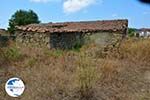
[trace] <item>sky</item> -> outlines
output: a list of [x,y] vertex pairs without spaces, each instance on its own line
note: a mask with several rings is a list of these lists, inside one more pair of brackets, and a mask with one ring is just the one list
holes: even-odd
[[137,1],[139,0],[1,0],[0,5],[0,28],[5,28],[5,30],[8,26],[8,22],[12,15],[13,14],[19,9],[28,10],[30,9],[37,13],[41,22],[43,23],[54,22],[83,21],[89,21],[102,20],[121,19],[128,19],[129,21],[129,27],[136,28],[150,28],[150,5],[143,4],[139,2]]

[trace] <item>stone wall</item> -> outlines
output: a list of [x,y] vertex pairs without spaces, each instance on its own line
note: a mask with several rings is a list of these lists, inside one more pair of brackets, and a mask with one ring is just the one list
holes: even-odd
[[99,32],[95,33],[89,33],[85,34],[84,39],[85,41],[84,42],[85,44],[92,43],[93,43],[102,47],[109,45],[115,45],[123,39],[123,34],[114,33],[108,32]]
[[85,44],[88,44],[93,43],[102,47],[104,47],[108,45],[115,45],[120,41],[122,40],[122,34],[113,33],[107,32],[99,32],[95,33],[56,33],[50,34],[50,47],[52,48],[56,48],[69,49],[79,47]]
[[39,47],[46,46],[49,48],[62,49],[70,49],[82,46],[84,44],[94,43],[98,45],[103,47],[107,45],[114,45],[121,40],[123,35],[121,34],[113,33],[109,32],[105,32],[89,33],[45,33],[29,32],[17,32],[16,36],[17,36],[16,40],[18,43],[22,43],[24,45],[30,45],[28,44]]
[[17,43],[21,43],[21,44],[26,46],[29,45],[36,46],[37,47],[41,47],[45,46],[50,47],[49,43],[50,39],[48,38],[50,38],[49,33],[44,33],[30,32],[17,31],[16,34],[16,41]]

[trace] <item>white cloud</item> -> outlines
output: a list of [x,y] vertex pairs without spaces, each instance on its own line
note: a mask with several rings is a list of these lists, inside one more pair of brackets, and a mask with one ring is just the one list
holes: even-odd
[[55,2],[61,2],[62,1],[63,3],[63,9],[65,13],[72,13],[77,12],[95,3],[96,2],[100,3],[101,4],[103,0],[34,0],[30,0],[30,2],[40,3]]
[[97,1],[95,0],[66,0],[65,2],[64,0],[63,6],[64,12],[67,13],[73,13],[81,10],[87,7],[88,6],[89,6]]

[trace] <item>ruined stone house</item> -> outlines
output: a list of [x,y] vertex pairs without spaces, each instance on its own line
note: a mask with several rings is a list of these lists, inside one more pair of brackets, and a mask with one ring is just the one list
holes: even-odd
[[22,43],[23,45],[27,45],[31,44],[37,46],[46,46],[50,48],[56,48],[69,49],[74,48],[74,47],[79,45],[83,45],[87,43],[95,43],[99,45],[105,45],[111,43],[115,41],[121,40],[122,38],[126,36],[128,27],[128,20],[104,20],[102,21],[90,21],[72,22],[56,23],[38,24],[32,24],[24,26],[17,27],[16,36],[16,40],[18,43]]

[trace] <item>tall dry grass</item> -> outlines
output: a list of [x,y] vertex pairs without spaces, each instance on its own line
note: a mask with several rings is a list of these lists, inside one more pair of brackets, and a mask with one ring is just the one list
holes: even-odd
[[76,73],[75,73],[77,77],[76,79],[79,92],[80,92],[81,99],[90,100],[92,98],[93,98],[94,87],[96,82],[98,79],[98,75],[96,69],[96,67],[92,60],[93,59],[91,59],[84,53],[81,52],[77,61],[77,66],[78,64],[77,68]]
[[149,64],[150,60],[150,39],[137,39],[139,40],[135,39],[127,39],[129,40],[125,40],[121,45],[119,49],[119,54],[122,58],[133,62],[136,63],[147,64],[145,65]]
[[[36,48],[31,46],[27,47],[16,45],[1,49],[4,52],[0,52],[1,61],[6,62],[1,55],[8,55],[7,60],[12,62],[6,65],[1,64],[0,71],[1,71],[0,75],[3,75],[2,77],[0,76],[0,81],[4,77],[6,78],[2,81],[2,85],[0,85],[0,100],[18,100],[8,96],[4,90],[4,85],[6,80],[11,77],[20,77],[25,83],[26,89],[23,95],[18,99],[23,100],[136,100],[149,99],[150,91],[149,82],[150,82],[149,78],[150,68],[149,60],[150,60],[149,54],[150,54],[150,39],[137,39],[139,40],[131,39],[127,39],[122,42],[119,48],[108,49],[107,52],[104,52],[103,49],[94,44],[84,46],[77,52],[74,50],[67,51],[57,50],[50,50],[46,48]],[[7,70],[2,69],[2,67],[7,68]],[[5,54],[6,51],[10,52],[7,54]]]

